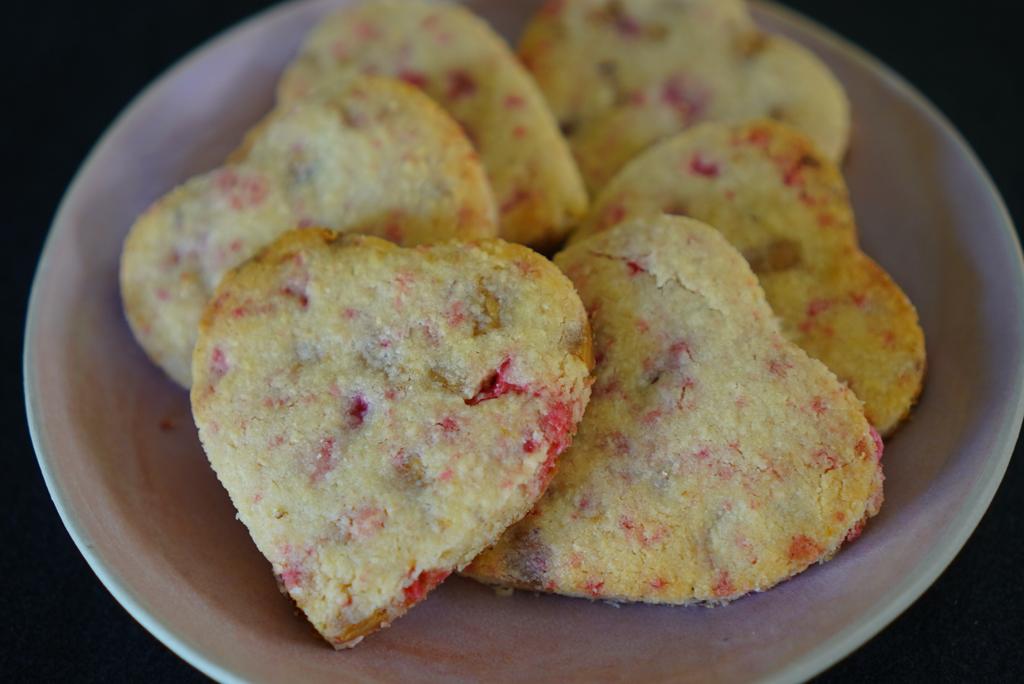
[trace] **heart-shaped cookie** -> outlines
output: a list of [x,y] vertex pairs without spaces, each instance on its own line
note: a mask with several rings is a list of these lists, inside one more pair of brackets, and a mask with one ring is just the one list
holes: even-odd
[[768,120],[741,125],[703,124],[656,145],[628,165],[601,193],[590,216],[572,239],[581,239],[631,218],[665,213],[686,215],[714,226],[748,259],[788,337],[825,364],[854,390],[864,403],[867,417],[884,436],[892,433],[909,412],[921,390],[925,365],[925,341],[914,307],[895,281],[858,247],[857,231],[845,184],[837,167],[803,135],[788,127]]
[[473,562],[465,574],[486,582],[585,597],[665,603],[721,602],[767,588],[831,556],[845,540],[858,535],[865,520],[878,511],[882,498],[881,441],[865,419],[858,400],[830,371],[783,337],[756,279],[741,255],[716,230],[687,218],[661,217],[635,221],[568,247],[555,261],[574,282],[591,318],[596,365],[592,398],[573,445],[561,458],[555,479],[534,510]]
[[522,58],[531,70],[566,133],[589,190],[595,194],[630,159],[656,141],[704,120],[740,122],[759,117],[771,117],[805,131],[830,158],[838,161],[846,148],[849,131],[849,107],[841,85],[811,52],[785,38],[758,31],[741,0],[549,0],[530,22],[519,45]]
[[505,239],[544,248],[558,243],[587,209],[586,194],[575,163],[537,86],[505,43],[485,22],[457,4],[416,0],[369,0],[342,9],[324,20],[309,35],[296,60],[289,66],[279,85],[278,96],[283,102],[299,98],[313,86],[352,72],[396,76],[423,89],[460,122],[477,148],[491,183],[500,212],[500,235]]
[[486,237],[496,235],[495,212],[490,190],[473,148],[456,125],[435,103],[412,87],[389,79],[357,78],[347,82],[337,81],[302,103],[280,107],[256,127],[228,165],[192,179],[155,202],[134,224],[123,248],[120,277],[125,312],[133,332],[147,354],[179,384],[189,387],[191,356],[201,312],[223,274],[286,231],[302,225],[323,225],[337,230],[369,232],[406,245],[453,238]]
[[496,240],[401,248],[377,238],[301,229],[288,233],[252,260],[226,276],[205,313],[194,355],[192,405],[204,450],[260,551],[269,559],[282,586],[327,641],[344,648],[405,612],[454,569],[458,570],[530,509],[547,485],[558,454],[568,445],[589,397],[590,335],[585,312],[569,281],[550,262],[526,248]]

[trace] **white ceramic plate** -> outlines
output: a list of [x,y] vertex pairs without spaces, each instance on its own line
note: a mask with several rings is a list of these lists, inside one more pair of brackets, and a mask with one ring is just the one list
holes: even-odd
[[[276,7],[230,30],[193,53],[143,92],[107,131],[76,176],[57,214],[36,276],[26,333],[25,380],[31,432],[44,476],[64,523],[99,578],[136,619],[174,651],[211,677],[227,681],[415,681],[428,679],[510,681],[618,679],[720,681],[803,679],[828,667],[875,634],[919,596],[954,557],[985,511],[1005,470],[1021,424],[1024,330],[1024,269],[1012,224],[987,174],[959,135],[932,106],[890,70],[827,31],[777,6],[755,5],[760,23],[798,39],[826,59],[846,86],[853,103],[855,131],[846,171],[866,250],[893,274],[917,305],[928,340],[929,378],[913,420],[892,439],[886,451],[886,505],[860,540],[823,565],[771,591],[717,609],[622,606],[522,593],[504,600],[471,581],[451,579],[424,604],[353,651],[335,654],[277,592],[268,565],[256,551],[205,461],[190,418],[187,397],[148,363],[132,339],[120,310],[116,273],[121,242],[135,216],[156,197],[195,172],[215,166],[270,104],[275,79],[307,30],[332,2],[312,1]],[[513,38],[536,2],[477,1],[470,4]]]

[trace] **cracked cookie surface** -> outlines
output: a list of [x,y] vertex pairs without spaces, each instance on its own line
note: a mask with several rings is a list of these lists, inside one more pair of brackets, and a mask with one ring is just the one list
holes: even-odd
[[456,124],[435,103],[414,88],[389,79],[357,78],[335,82],[300,104],[279,107],[256,126],[225,166],[191,179],[155,202],[133,225],[121,253],[120,286],[125,312],[134,334],[148,356],[179,384],[189,387],[191,356],[200,315],[222,275],[287,230],[308,225],[321,225],[338,230],[370,233],[403,244],[494,236],[497,230],[493,199],[477,155]]
[[769,587],[831,556],[844,541],[858,535],[866,519],[878,512],[882,499],[881,440],[866,421],[857,398],[824,367],[782,336],[756,279],[741,255],[715,230],[688,218],[663,217],[643,219],[574,244],[555,259],[574,283],[589,314],[594,337],[595,377],[591,400],[572,447],[563,455],[548,491],[527,517],[509,529],[497,544],[477,557],[463,574],[488,583],[584,597],[660,603],[722,602]]
[[666,213],[691,217],[714,226],[748,259],[787,337],[828,366],[864,402],[867,418],[886,437],[907,417],[922,388],[926,362],[925,340],[914,306],[890,276],[861,250],[848,193],[839,169],[801,133],[780,123],[764,120],[738,125],[705,123],[658,144],[627,165],[596,199],[593,211],[571,239],[582,239],[632,218]]
[[376,238],[311,229],[290,232],[224,279],[204,315],[194,357],[193,412],[206,454],[260,551],[268,558],[280,583],[322,635],[336,647],[346,647],[402,614],[452,571],[459,569],[527,512],[547,486],[558,454],[568,446],[589,397],[590,333],[584,309],[570,282],[552,263],[526,248],[496,240],[402,248]]

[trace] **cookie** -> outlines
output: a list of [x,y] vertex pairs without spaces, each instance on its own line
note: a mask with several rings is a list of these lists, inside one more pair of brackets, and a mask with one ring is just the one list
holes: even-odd
[[590,338],[585,312],[569,281],[547,260],[524,247],[495,240],[402,248],[374,237],[338,234],[323,230],[299,230],[288,233],[224,279],[203,317],[193,361],[192,409],[205,451],[260,551],[270,560],[280,583],[322,635],[336,647],[348,647],[405,612],[453,570],[459,569],[527,512],[546,487],[558,454],[568,445],[589,396]]
[[571,246],[554,260],[573,281],[591,318],[596,364],[592,397],[572,447],[561,457],[555,478],[536,508],[468,567],[464,573],[483,582],[584,597],[659,603],[724,602],[768,588],[833,555],[843,542],[858,535],[866,519],[878,512],[882,499],[881,441],[865,419],[858,400],[830,371],[783,337],[755,277],[742,257],[716,230],[690,219],[663,216],[637,220]]
[[574,240],[604,230],[626,219],[665,212],[689,216],[715,226],[748,259],[788,337],[835,372],[863,400],[868,418],[884,437],[892,433],[907,415],[921,390],[925,366],[925,341],[914,306],[890,276],[859,248],[855,222],[846,187],[839,170],[807,137],[784,125],[767,120],[740,125],[705,123],[655,146],[628,165],[602,192]]
[[500,213],[500,237],[540,248],[555,246],[586,211],[587,199],[580,176],[567,146],[535,83],[502,39],[487,24],[457,4],[416,0],[372,0],[347,7],[326,18],[311,32],[295,61],[288,67],[279,85],[278,96],[283,102],[301,98],[311,87],[352,71],[396,76],[423,89],[459,121],[476,146],[493,188]]
[[571,146],[589,190],[595,194],[630,159],[656,141],[702,121],[740,122],[759,117],[771,117],[805,131],[833,161],[842,158],[849,137],[849,106],[841,85],[814,54],[784,37],[759,32],[740,0],[551,0],[532,18],[523,36],[519,53],[537,80],[562,127],[569,133]]
[[340,230],[369,232],[406,245],[455,238],[489,237],[496,234],[495,208],[486,178],[473,149],[455,123],[435,103],[414,88],[389,79],[359,78],[337,83],[300,104],[280,107],[255,128],[228,165],[191,179],[155,202],[133,225],[123,248],[120,275],[123,304],[132,330],[149,357],[180,385],[189,386],[191,357],[201,312],[222,275],[290,228],[307,225],[323,225]]

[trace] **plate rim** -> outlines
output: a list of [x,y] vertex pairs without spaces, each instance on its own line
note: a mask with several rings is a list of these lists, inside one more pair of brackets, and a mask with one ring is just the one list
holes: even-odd
[[[878,600],[884,607],[857,623],[851,624],[804,655],[765,677],[764,682],[806,681],[836,664],[882,631],[922,596],[954,560],[986,513],[1004,477],[1021,431],[1024,418],[1024,388],[1021,383],[1022,368],[1015,369],[1013,407],[1009,420],[1002,424],[983,472],[967,495],[960,513],[949,525],[947,536],[916,564],[923,571],[910,575]],[[1017,267],[1012,286],[1018,301],[1024,301],[1024,252],[1012,218],[997,185],[971,145],[951,121],[931,100],[900,74],[865,49],[826,26],[789,7],[782,6],[773,0],[752,0],[751,4],[779,16],[787,23],[816,37],[845,58],[877,75],[883,82],[904,96],[950,139],[988,191],[1000,220],[1001,227],[1016,256]],[[1023,325],[1019,311],[1017,325]]]
[[[64,490],[51,466],[42,424],[43,410],[38,397],[34,343],[38,320],[40,283],[48,273],[49,257],[58,227],[65,223],[69,200],[114,131],[164,83],[252,25],[271,17],[298,11],[321,0],[293,0],[265,8],[217,32],[175,60],[134,96],[103,131],[76,171],[61,198],[47,232],[32,281],[25,323],[22,371],[26,414],[31,441],[48,493],[67,532],[97,578],[129,615],[177,656],[212,679],[223,682],[246,682],[242,676],[219,664],[199,648],[163,625],[95,551],[88,535],[63,505]],[[1017,368],[1009,420],[1001,425],[983,472],[967,495],[959,515],[949,524],[948,535],[916,564],[919,571],[893,587],[878,602],[883,608],[847,627],[799,657],[764,675],[762,682],[804,681],[830,668],[880,632],[922,596],[960,552],[989,507],[1009,465],[1024,418],[1024,368]],[[1024,302],[1024,253],[1012,219],[996,184],[967,140],[933,102],[889,66],[847,38],[798,11],[771,0],[749,0],[756,12],[772,15],[800,31],[811,35],[847,60],[871,72],[906,99],[950,139],[989,194],[1000,220],[1000,228],[1015,254],[1018,266],[1012,285],[1017,301]],[[1024,328],[1024,316],[1019,316],[1017,324]]]

